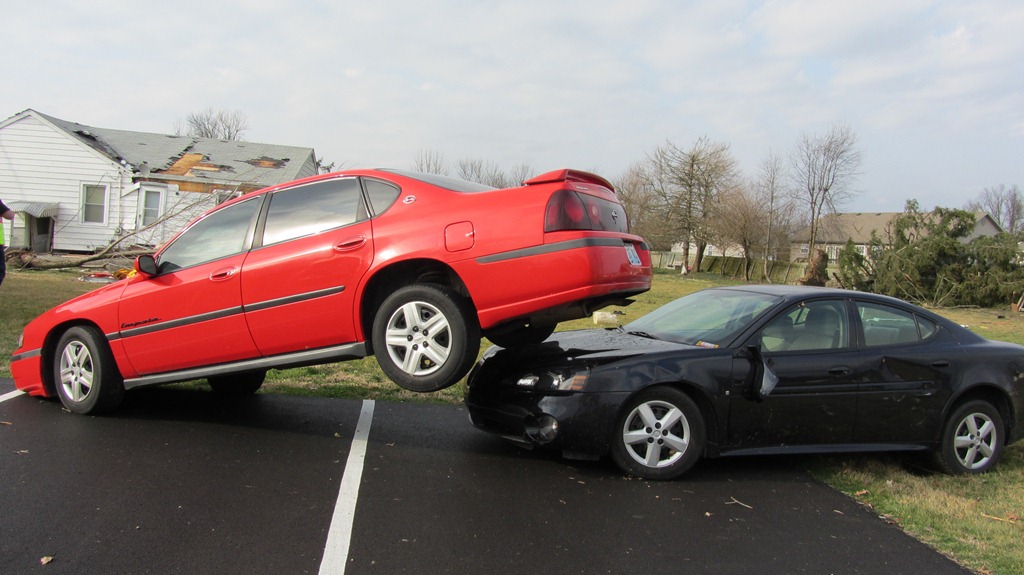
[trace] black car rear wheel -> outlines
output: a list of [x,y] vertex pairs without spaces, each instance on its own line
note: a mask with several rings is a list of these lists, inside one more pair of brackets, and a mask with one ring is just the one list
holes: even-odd
[[698,406],[688,395],[674,388],[660,387],[641,392],[625,405],[617,421],[616,436],[613,440],[611,452],[613,459],[619,467],[628,473],[649,479],[663,480],[678,477],[690,469],[702,455],[706,436],[703,418]]
[[385,300],[378,311],[373,324],[372,339],[374,353],[384,373],[398,385],[410,391],[431,392],[446,388],[458,382],[468,372],[478,355],[480,344],[480,332],[474,312],[466,302],[444,286],[429,284],[418,284],[398,289]]
[[115,407],[122,401],[124,391],[123,381],[105,338],[97,329],[86,326],[76,326],[67,330],[58,341],[53,368],[57,394],[65,407],[71,411],[84,414],[105,412]]
[[974,474],[987,472],[996,464],[1002,449],[1004,428],[1002,418],[998,410],[987,401],[977,400],[965,403],[952,412],[944,428],[940,446],[936,453],[936,458],[941,469],[950,474]]

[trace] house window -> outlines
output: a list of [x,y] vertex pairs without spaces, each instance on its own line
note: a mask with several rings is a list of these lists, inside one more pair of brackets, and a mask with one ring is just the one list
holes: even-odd
[[83,200],[82,221],[89,223],[97,223],[102,224],[106,223],[107,191],[107,187],[102,185],[87,185],[83,185]]
[[142,198],[141,215],[141,219],[142,227],[146,227],[156,223],[160,216],[160,209],[162,194],[160,190],[144,190]]

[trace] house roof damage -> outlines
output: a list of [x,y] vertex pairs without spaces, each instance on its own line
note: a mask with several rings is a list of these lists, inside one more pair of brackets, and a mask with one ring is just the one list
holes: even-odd
[[293,180],[308,174],[302,169],[315,161],[313,148],[284,146],[241,141],[232,141],[110,129],[83,125],[35,112],[39,116],[110,159],[127,167],[135,173],[135,181],[154,181],[177,184],[182,191],[205,192],[228,189],[245,192]]

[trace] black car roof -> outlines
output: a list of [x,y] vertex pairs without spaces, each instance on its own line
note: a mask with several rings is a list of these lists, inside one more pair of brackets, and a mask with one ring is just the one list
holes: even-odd
[[831,297],[852,298],[889,304],[909,309],[943,325],[948,329],[957,334],[961,341],[977,338],[984,339],[983,337],[940,315],[915,304],[890,296],[840,288],[779,284],[747,284],[732,286],[720,286],[707,289],[726,291],[739,291],[751,293],[757,293],[781,297],[787,303],[813,297]]

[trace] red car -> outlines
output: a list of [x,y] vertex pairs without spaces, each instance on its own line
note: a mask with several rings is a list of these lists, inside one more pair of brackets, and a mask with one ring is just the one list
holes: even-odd
[[650,289],[652,271],[649,250],[642,238],[629,234],[625,213],[608,180],[588,173],[562,169],[534,177],[518,188],[496,189],[451,178],[392,170],[354,170],[313,177],[250,193],[212,209],[186,227],[153,256],[138,257],[134,276],[88,293],[44,313],[26,327],[10,365],[17,387],[33,395],[56,396],[72,411],[87,413],[110,409],[119,403],[126,388],[205,378],[216,391],[245,394],[259,389],[267,370],[375,356],[386,374],[403,388],[425,392],[446,388],[464,376],[478,356],[481,335],[504,347],[543,341],[561,321],[580,318]]

